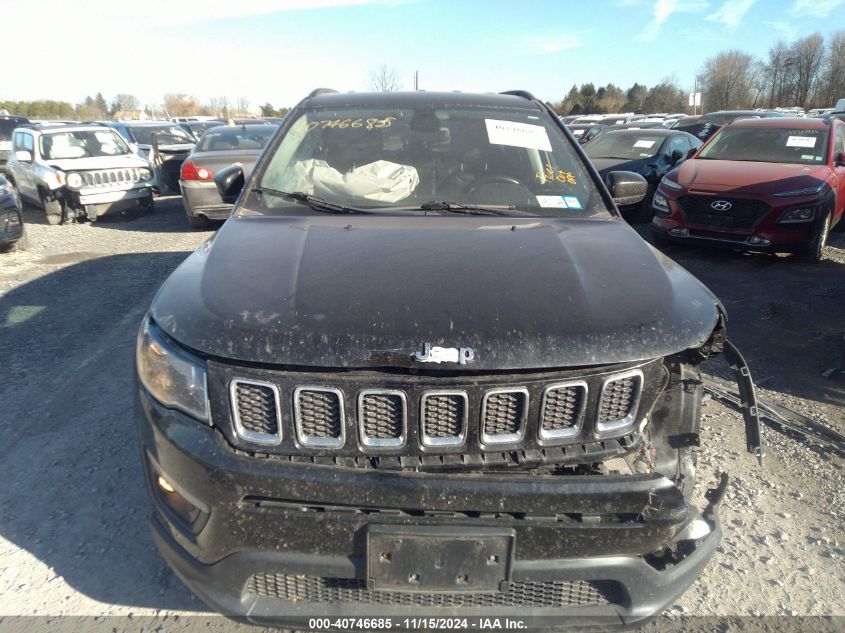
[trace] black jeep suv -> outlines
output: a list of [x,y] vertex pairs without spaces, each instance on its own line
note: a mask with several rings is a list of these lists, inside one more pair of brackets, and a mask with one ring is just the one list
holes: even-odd
[[[419,616],[550,616],[538,625],[633,624],[658,613],[692,583],[713,554],[721,533],[716,511],[726,480],[701,513],[688,504],[694,482],[701,396],[700,363],[722,349],[739,373],[747,402],[754,398],[746,366],[725,337],[723,308],[715,297],[685,270],[649,246],[621,219],[615,205],[639,202],[647,188],[640,175],[611,173],[606,186],[553,112],[526,92],[476,95],[453,93],[341,94],[319,89],[289,113],[246,180],[239,165],[224,168],[216,176],[222,198],[237,202],[232,217],[173,273],[161,288],[140,328],[137,349],[137,407],[143,459],[154,509],[151,528],[159,549],[177,574],[206,603],[228,615],[262,623],[353,629],[383,628],[373,617],[392,617],[392,629],[420,628]],[[749,449],[760,452],[758,429],[748,416]]]

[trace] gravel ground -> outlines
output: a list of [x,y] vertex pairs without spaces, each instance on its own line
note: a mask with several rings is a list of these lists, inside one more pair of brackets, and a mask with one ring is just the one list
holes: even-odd
[[[19,615],[78,615],[99,623],[108,615],[167,616],[168,629],[190,629],[186,615],[207,612],[164,565],[153,547],[146,525],[148,510],[132,420],[132,355],[137,325],[158,286],[186,255],[212,233],[188,230],[179,198],[162,198],[154,214],[131,221],[51,227],[40,221],[38,211],[27,210],[29,245],[27,250],[0,256],[0,355],[4,377],[0,382],[0,551],[0,617]],[[726,534],[716,557],[693,587],[663,616],[666,623],[690,616],[845,615],[845,511],[843,459],[804,441],[766,430],[767,456],[762,468],[744,450],[743,422],[735,412],[710,399],[704,406],[699,495],[725,471],[731,475],[730,489],[721,509]],[[845,431],[845,264],[845,233],[833,233],[828,260],[815,267],[786,259],[671,247],[667,253],[699,277],[722,299],[730,314],[729,335],[745,354],[760,386],[761,395]],[[713,362],[707,371],[718,377],[727,376],[721,363]],[[213,620],[202,628],[225,626]]]

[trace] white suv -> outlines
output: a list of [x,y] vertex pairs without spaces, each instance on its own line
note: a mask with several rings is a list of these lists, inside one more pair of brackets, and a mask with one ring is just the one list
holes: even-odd
[[6,166],[9,179],[21,197],[43,208],[50,224],[66,223],[85,218],[93,220],[106,213],[119,212],[132,208],[148,211],[153,207],[153,188],[157,182],[149,162],[132,151],[120,135],[108,127],[87,125],[36,126],[14,129],[12,141],[12,151]]

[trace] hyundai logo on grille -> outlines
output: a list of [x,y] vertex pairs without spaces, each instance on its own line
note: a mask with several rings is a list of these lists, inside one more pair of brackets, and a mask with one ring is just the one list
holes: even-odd
[[724,200],[717,200],[710,204],[712,209],[719,211],[726,211],[730,210],[733,206],[731,202]]

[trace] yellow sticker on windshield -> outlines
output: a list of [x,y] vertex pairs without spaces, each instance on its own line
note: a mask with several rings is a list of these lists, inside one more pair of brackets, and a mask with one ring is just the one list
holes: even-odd
[[536,179],[542,184],[556,182],[564,184],[573,185],[577,184],[576,179],[572,173],[559,169],[556,170],[552,165],[546,164],[543,171],[535,174]]

